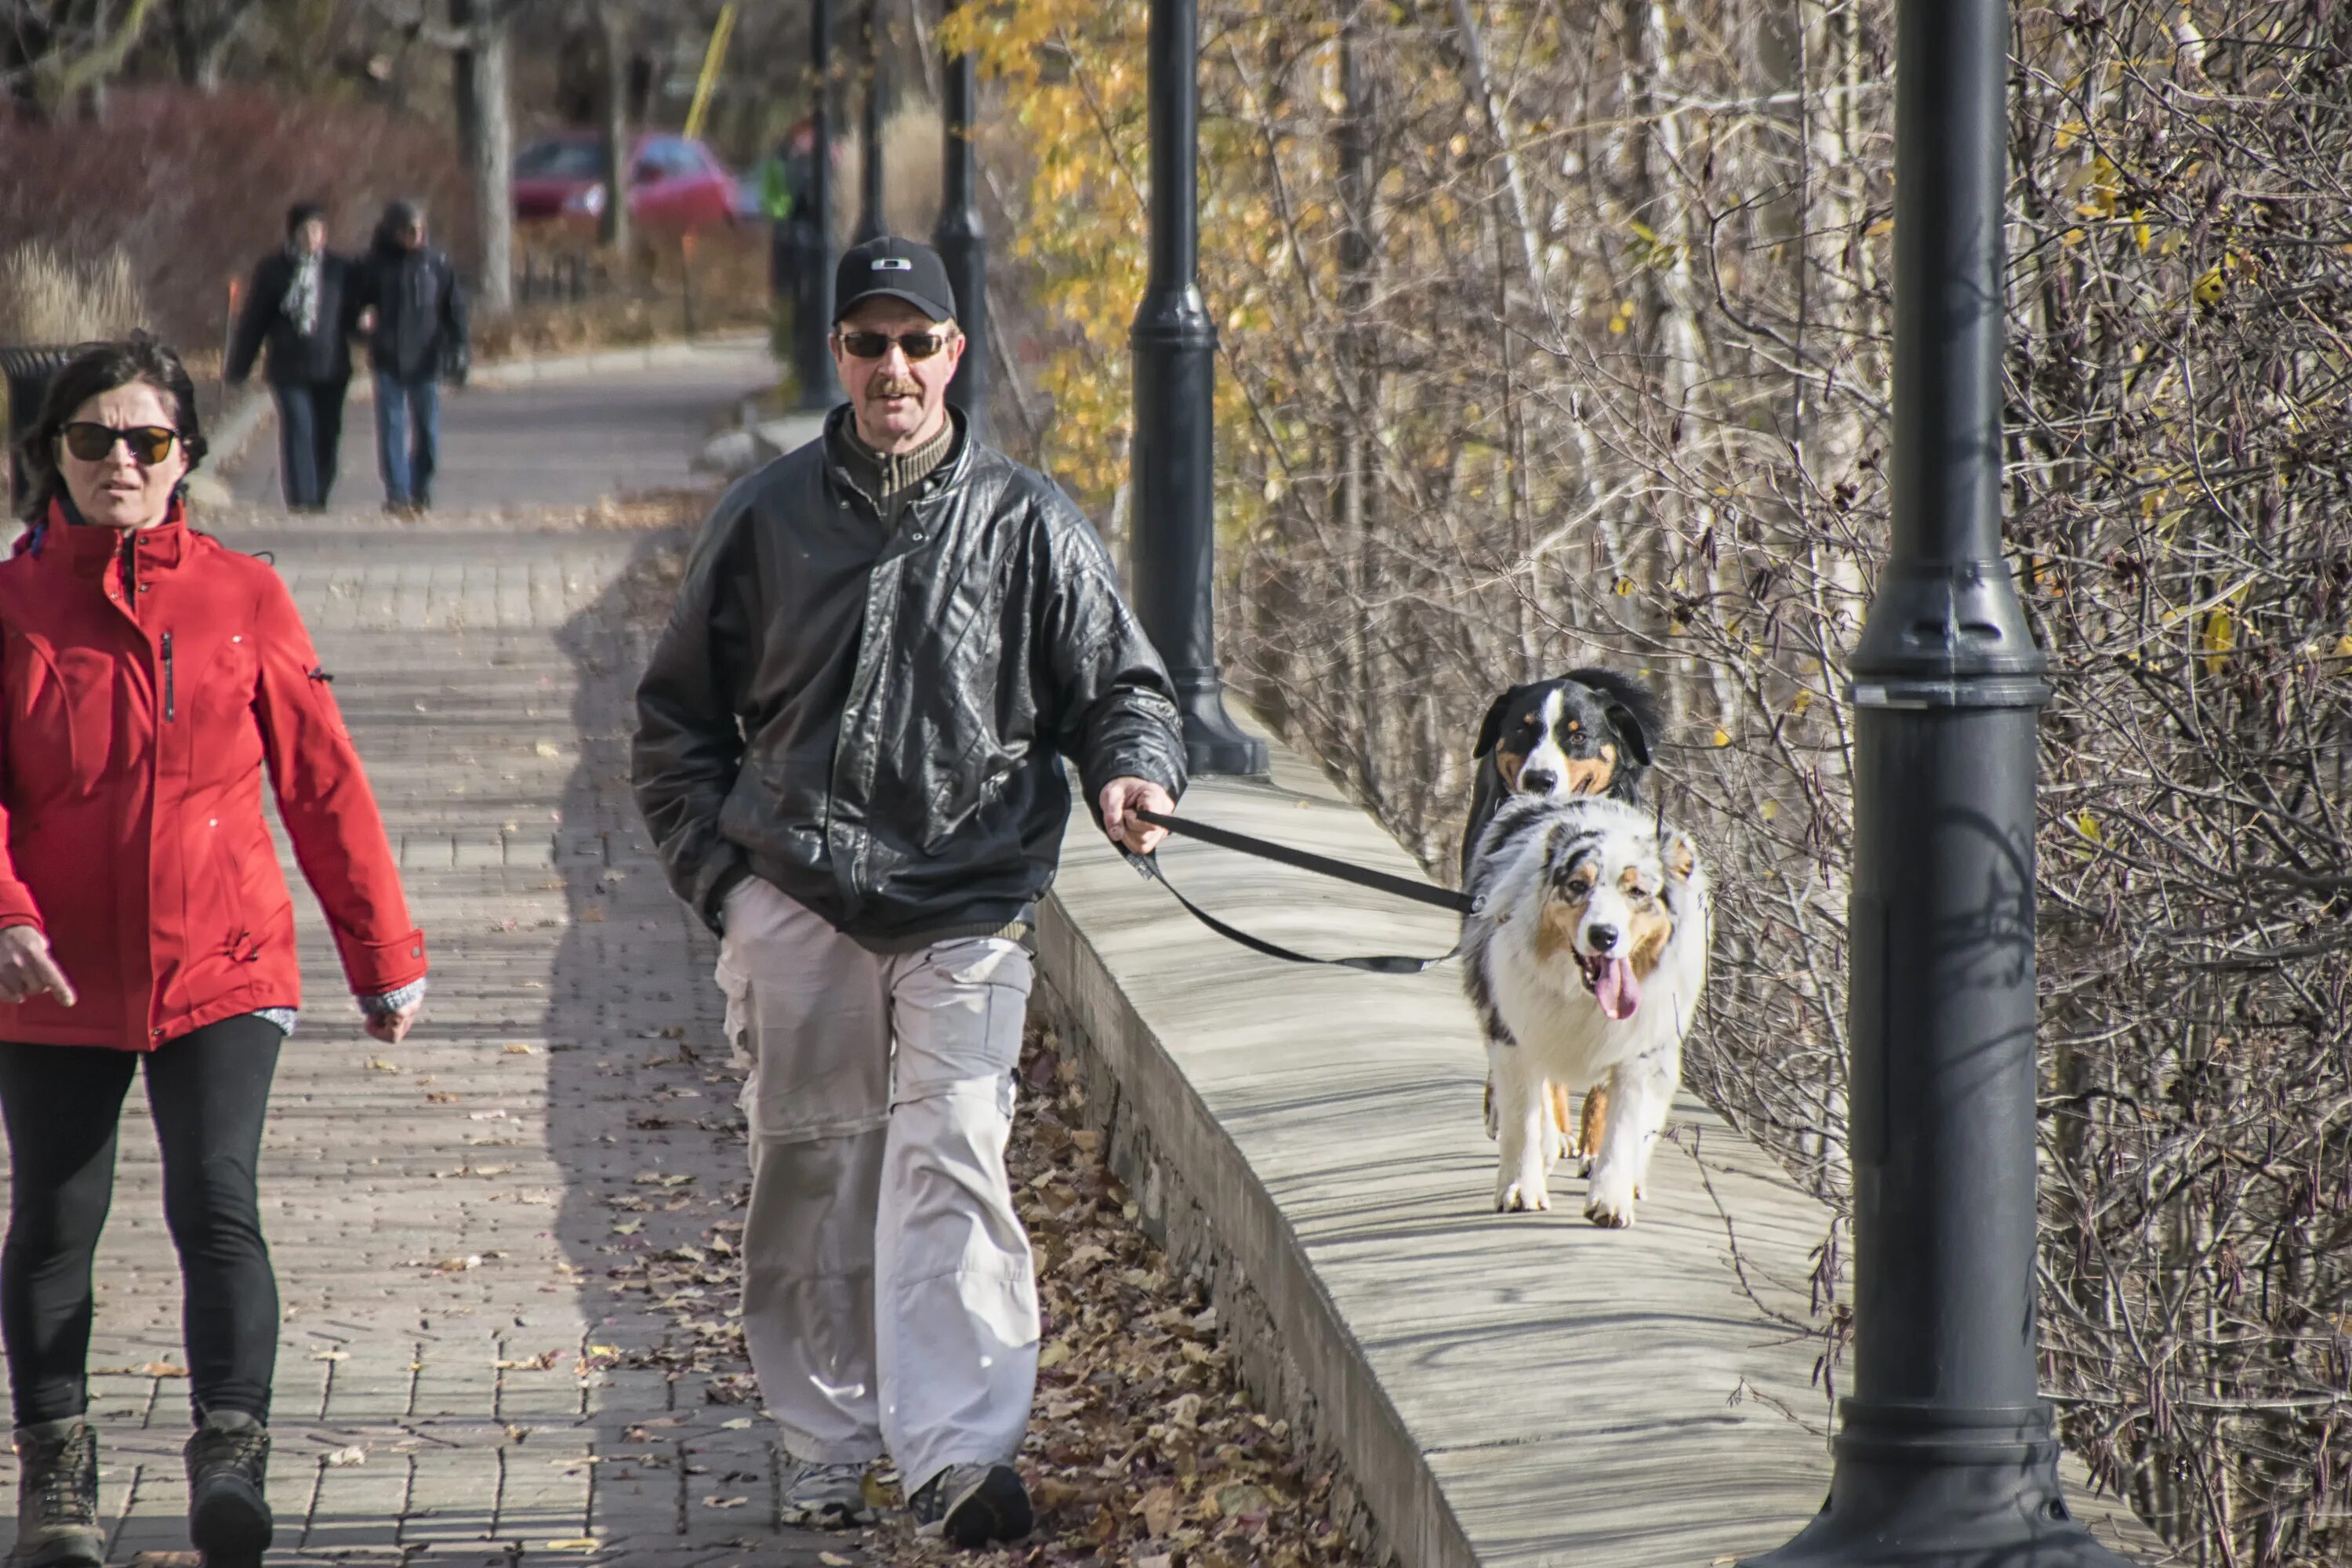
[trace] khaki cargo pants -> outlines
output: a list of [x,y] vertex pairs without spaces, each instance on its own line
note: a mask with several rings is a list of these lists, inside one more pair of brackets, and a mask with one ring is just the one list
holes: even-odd
[[1023,1442],[1034,1392],[1039,1329],[1033,1254],[1013,1207],[1004,1160],[1032,963],[1018,943],[1000,938],[952,939],[905,955],[872,953],[761,879],[750,878],[727,896],[717,977],[727,1001],[727,1035],[751,1068],[741,1102],[749,1119],[752,1185],[744,1238],[744,1327],[751,1362],[786,1448],[795,1459],[845,1463],[891,1455],[911,1490],[950,1464],[1011,1459]]

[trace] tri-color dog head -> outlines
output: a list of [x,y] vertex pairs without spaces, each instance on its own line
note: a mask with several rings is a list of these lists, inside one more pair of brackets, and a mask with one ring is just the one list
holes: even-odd
[[1541,910],[1535,943],[1539,958],[1572,957],[1584,984],[1608,1018],[1621,1022],[1633,1018],[1642,1003],[1643,990],[1674,940],[1697,860],[1693,841],[1679,829],[1633,832],[1612,825],[1582,827],[1566,822],[1554,830],[1547,846]]
[[1659,729],[1654,699],[1636,681],[1610,670],[1586,667],[1549,680],[1514,687],[1496,698],[1485,717],[1474,757],[1492,759],[1506,793],[1555,800],[1579,795],[1605,795],[1630,802],[1638,799],[1638,784],[1651,763],[1650,737]]

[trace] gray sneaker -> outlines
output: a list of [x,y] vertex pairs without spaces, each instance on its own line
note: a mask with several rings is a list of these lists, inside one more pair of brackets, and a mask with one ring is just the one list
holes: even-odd
[[997,1542],[1011,1542],[1028,1535],[1034,1524],[1031,1501],[1016,1469],[1010,1463],[951,1465],[918,1489],[909,1500],[919,1537],[942,1537],[959,1548],[974,1549]]
[[828,1463],[793,1460],[787,1456],[780,1518],[784,1524],[827,1530],[848,1530],[874,1522],[875,1513],[865,1494],[864,1483],[868,1465],[863,1462]]

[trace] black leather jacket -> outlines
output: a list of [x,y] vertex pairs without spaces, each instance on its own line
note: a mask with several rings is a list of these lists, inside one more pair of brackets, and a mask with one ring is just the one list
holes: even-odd
[[[1185,780],[1179,720],[1169,677],[1119,595],[1109,558],[1087,521],[1052,481],[965,436],[959,415],[957,447],[888,529],[820,438],[734,485],[705,522],[639,689],[632,767],[635,795],[675,890],[716,930],[720,899],[749,870],[854,936],[886,942],[1025,920],[1054,878],[1070,805],[1060,757],[1077,763],[1090,804],[1111,779],[1132,774],[1180,794]],[[839,614],[845,594],[863,596],[862,614]]]

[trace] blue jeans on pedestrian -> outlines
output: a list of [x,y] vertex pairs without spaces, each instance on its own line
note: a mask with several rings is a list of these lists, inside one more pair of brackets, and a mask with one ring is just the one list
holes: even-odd
[[374,371],[375,411],[379,461],[388,504],[429,504],[437,453],[437,383],[430,374],[411,382],[382,369]]
[[281,483],[285,502],[289,509],[324,509],[336,479],[346,387],[342,381],[317,383],[278,383],[272,385],[278,410],[281,442]]

